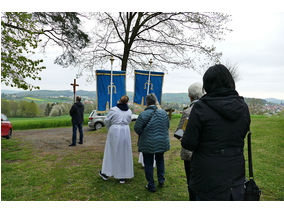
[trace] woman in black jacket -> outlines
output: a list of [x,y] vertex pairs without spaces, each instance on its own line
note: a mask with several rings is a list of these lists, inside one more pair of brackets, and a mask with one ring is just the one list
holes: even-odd
[[194,106],[191,112],[186,129],[185,133],[182,139],[182,147],[193,152],[190,171],[191,171],[190,188],[197,194],[197,200],[244,200],[244,194],[245,168],[245,162],[243,153],[244,139],[249,129],[250,121],[250,116],[248,108],[243,97],[239,96],[235,89],[235,83],[229,71],[224,65],[219,64],[209,68],[203,76],[203,87],[207,94],[202,97]]

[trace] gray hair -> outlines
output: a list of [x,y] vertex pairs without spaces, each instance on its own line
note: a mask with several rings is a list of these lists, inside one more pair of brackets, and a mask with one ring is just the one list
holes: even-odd
[[152,94],[148,94],[146,97],[146,104],[147,106],[152,105],[156,105],[157,101],[157,99],[154,93],[150,93]]
[[196,83],[191,84],[188,89],[188,96],[194,99],[195,100],[197,100],[201,98],[204,94],[202,87],[202,84],[198,82],[194,82]]

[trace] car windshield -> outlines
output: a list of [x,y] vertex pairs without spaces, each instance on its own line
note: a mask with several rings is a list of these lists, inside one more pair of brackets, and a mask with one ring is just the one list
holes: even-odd
[[5,121],[9,119],[3,114],[1,114],[1,120]]
[[91,112],[90,117],[102,116],[106,116],[108,114],[106,113],[97,113],[96,111],[92,111],[94,112]]

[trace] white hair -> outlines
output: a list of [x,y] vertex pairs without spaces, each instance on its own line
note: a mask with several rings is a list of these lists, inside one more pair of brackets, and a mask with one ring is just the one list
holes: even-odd
[[204,94],[203,90],[202,89],[202,84],[198,82],[194,82],[196,83],[191,84],[188,89],[188,96],[194,99],[195,100],[200,99]]

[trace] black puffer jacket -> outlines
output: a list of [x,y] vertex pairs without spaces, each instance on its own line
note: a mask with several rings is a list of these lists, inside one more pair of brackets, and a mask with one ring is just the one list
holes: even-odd
[[186,130],[182,140],[182,147],[189,150],[193,151],[192,161],[190,170],[191,174],[190,185],[191,189],[196,192],[201,200],[229,200],[233,198],[235,200],[242,200],[244,191],[243,185],[245,177],[245,162],[243,153],[244,139],[249,128],[250,122],[250,117],[247,105],[242,97],[234,90],[223,89],[215,93],[204,95],[194,106],[191,112]]
[[69,113],[72,118],[72,122],[73,126],[75,123],[75,125],[82,124],[84,120],[84,106],[81,102],[77,102],[74,104],[73,105],[70,110],[70,113]]

